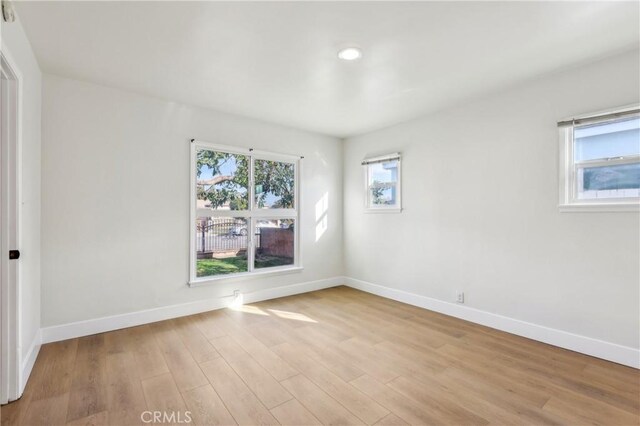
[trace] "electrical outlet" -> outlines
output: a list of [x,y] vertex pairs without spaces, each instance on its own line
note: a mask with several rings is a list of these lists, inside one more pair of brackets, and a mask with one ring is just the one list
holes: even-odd
[[456,302],[459,303],[463,304],[464,302],[464,292],[460,291],[456,291]]
[[240,291],[236,289],[237,290],[233,290],[232,297],[231,295],[232,299],[229,303],[229,307],[233,308],[231,309],[236,309],[243,305],[243,296],[241,292]]

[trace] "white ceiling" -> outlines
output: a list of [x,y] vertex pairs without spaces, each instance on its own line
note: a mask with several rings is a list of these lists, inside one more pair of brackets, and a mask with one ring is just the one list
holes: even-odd
[[[312,2],[299,3],[283,2],[22,2],[15,5],[43,71],[93,82],[341,137],[365,132],[391,125],[550,71],[639,47],[639,2],[627,2]],[[336,59],[339,47],[358,45],[365,52],[362,60],[350,63]]]

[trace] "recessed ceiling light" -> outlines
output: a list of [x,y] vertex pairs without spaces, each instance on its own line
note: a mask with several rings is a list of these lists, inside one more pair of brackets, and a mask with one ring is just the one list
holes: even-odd
[[362,57],[362,52],[359,48],[353,47],[350,47],[342,49],[338,52],[338,58],[343,59],[341,60],[351,61],[356,60]]

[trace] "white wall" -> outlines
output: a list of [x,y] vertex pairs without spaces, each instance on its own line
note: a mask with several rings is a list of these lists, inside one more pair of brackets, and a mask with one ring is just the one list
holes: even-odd
[[[234,288],[246,292],[342,275],[342,169],[340,140],[273,125],[240,117],[197,108],[46,74],[43,81],[42,248],[43,256],[42,327],[230,295]],[[304,272],[220,283],[198,288],[188,288],[189,236],[189,142],[191,138],[223,144],[304,155],[301,181],[304,192],[301,209],[301,229]],[[328,231],[316,242],[315,205],[326,192],[329,200]]]
[[[28,40],[19,21],[9,24],[3,22],[1,31],[2,51],[15,68],[20,77],[19,98],[20,105],[19,116],[20,134],[19,138],[21,162],[20,180],[21,179],[19,230],[19,249],[22,255],[19,261],[20,323],[18,332],[21,357],[21,367],[29,371],[39,348],[40,310],[40,250],[41,130],[41,72]],[[21,386],[25,384],[26,377],[21,377]]]
[[[639,348],[640,221],[637,213],[559,213],[558,208],[558,136],[556,121],[569,116],[639,102],[639,52],[633,52],[549,76],[470,103],[377,132],[346,140],[344,150],[344,249],[347,276],[379,285],[453,303],[455,290],[465,291],[466,306],[632,348]],[[367,156],[399,151],[403,153],[403,212],[399,214],[363,214],[363,172],[360,161]]]

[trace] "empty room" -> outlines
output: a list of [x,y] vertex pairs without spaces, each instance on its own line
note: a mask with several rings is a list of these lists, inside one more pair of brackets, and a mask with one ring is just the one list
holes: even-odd
[[0,256],[0,416],[2,426],[73,425],[568,425],[640,425],[640,1],[1,1]]

